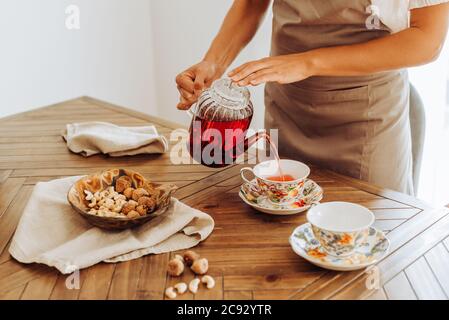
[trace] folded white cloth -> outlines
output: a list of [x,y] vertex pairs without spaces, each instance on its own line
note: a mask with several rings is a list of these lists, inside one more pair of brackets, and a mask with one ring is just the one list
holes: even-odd
[[102,261],[109,262],[125,261],[138,258],[144,255],[162,253],[189,248],[194,246],[209,236],[214,227],[214,221],[210,216],[198,210],[192,208],[174,199],[166,213],[139,227],[122,231],[106,231],[92,226],[73,210],[67,201],[66,194],[70,187],[79,177],[70,177],[37,184],[24,210],[8,252],[17,260],[24,263],[41,263],[55,267],[64,274],[70,273],[75,270],[88,267]]
[[158,134],[157,130],[154,126],[132,127],[121,127],[110,123],[102,122],[85,122],[79,123],[67,124],[66,129],[63,134],[63,136],[67,143],[68,148],[73,152],[82,154],[87,157],[99,153],[108,154],[113,157],[141,154],[163,153],[168,150],[168,143],[165,137]]

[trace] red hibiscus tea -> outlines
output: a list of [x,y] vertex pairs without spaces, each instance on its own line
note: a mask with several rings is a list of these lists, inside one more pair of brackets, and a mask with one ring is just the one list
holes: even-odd
[[271,181],[280,182],[287,182],[296,180],[296,178],[290,175],[286,174],[285,175],[273,176],[267,177],[266,179]]
[[217,121],[202,119],[197,115],[192,122],[190,130],[189,143],[189,151],[193,159],[206,166],[219,168],[234,163],[237,158],[244,153],[248,146],[248,140],[245,139],[252,117],[240,120],[222,121]]

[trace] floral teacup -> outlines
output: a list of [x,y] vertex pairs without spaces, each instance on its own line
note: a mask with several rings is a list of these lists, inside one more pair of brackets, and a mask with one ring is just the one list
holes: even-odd
[[307,214],[307,219],[311,225],[315,238],[319,241],[321,246],[329,255],[342,257],[351,255],[357,247],[365,241],[369,234],[369,229],[375,219],[374,215],[371,211],[364,207],[356,204],[344,202],[328,202],[312,207]]
[[[300,162],[292,160],[280,160],[279,163],[275,160],[271,160],[269,161],[261,162],[253,168],[241,168],[241,176],[244,181],[251,185],[254,185],[259,191],[267,196],[270,201],[276,204],[290,204],[296,201],[297,196],[302,192],[306,179],[310,173],[310,168],[306,165]],[[294,177],[294,180],[288,181],[277,181],[269,180],[268,178],[280,175],[280,170],[283,174],[281,175]],[[247,179],[244,174],[246,171],[250,171],[257,178],[254,180]]]

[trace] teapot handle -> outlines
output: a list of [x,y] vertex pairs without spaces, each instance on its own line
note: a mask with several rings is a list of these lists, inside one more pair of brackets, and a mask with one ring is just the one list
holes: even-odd
[[248,167],[245,167],[240,170],[240,173],[242,180],[251,185],[255,185],[255,183],[254,182],[250,180],[245,177],[245,172],[249,171],[250,172],[254,175],[255,175],[252,168]]

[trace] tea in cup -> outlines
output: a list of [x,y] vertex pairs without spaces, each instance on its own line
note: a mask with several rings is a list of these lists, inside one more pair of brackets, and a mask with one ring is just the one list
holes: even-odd
[[[261,193],[266,195],[270,201],[276,204],[290,204],[297,201],[297,196],[302,193],[305,181],[310,173],[310,168],[306,165],[300,162],[292,160],[271,160],[269,161],[261,162],[253,168],[249,168],[249,167],[241,169],[241,176],[243,180],[257,188]],[[251,181],[245,177],[245,172],[250,172],[257,178]]]
[[343,257],[353,254],[354,250],[364,242],[368,237],[370,228],[375,219],[374,215],[371,211],[364,207],[356,204],[344,202],[329,202],[327,203],[319,204],[309,210],[307,214],[307,221],[311,224],[313,233],[315,237],[320,243],[322,247],[329,255]]

